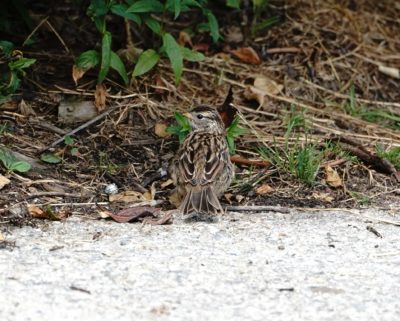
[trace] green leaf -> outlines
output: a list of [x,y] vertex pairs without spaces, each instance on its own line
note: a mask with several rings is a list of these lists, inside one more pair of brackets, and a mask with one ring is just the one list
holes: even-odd
[[153,18],[149,16],[144,16],[143,19],[146,25],[156,34],[160,35],[161,33],[161,25],[158,21]]
[[40,159],[45,162],[47,163],[56,164],[61,162],[62,160],[63,159],[58,156],[50,153],[45,153],[41,155]]
[[85,71],[86,71],[94,67],[100,63],[100,55],[97,51],[93,50],[89,50],[80,54],[80,55],[75,62],[75,65],[81,69]]
[[122,61],[118,55],[115,52],[111,51],[111,55],[110,66],[112,69],[116,70],[123,80],[125,85],[128,85],[129,82],[126,70],[124,65]]
[[208,22],[210,30],[211,35],[214,42],[216,42],[219,40],[220,36],[218,22],[215,16],[212,12],[208,11],[207,14]]
[[180,143],[182,143],[186,137],[189,132],[191,131],[191,127],[187,118],[182,115],[181,113],[175,111],[174,115],[177,123],[177,126],[170,126],[165,130],[168,132],[174,135],[178,136]]
[[143,74],[147,72],[153,68],[157,63],[159,61],[160,57],[156,51],[152,49],[149,49],[145,51],[139,56],[138,61],[135,66],[133,73],[134,76],[138,76]]
[[31,165],[27,162],[23,161],[16,161],[15,163],[14,161],[9,169],[11,171],[16,171],[22,173],[24,173],[30,170],[31,169]]
[[74,156],[79,156],[79,152],[78,148],[75,147],[71,149],[71,155]]
[[178,84],[180,80],[182,74],[183,68],[183,56],[181,50],[181,48],[176,41],[172,35],[166,32],[163,36],[163,46],[168,57],[171,62],[172,67],[174,72],[175,79],[175,83]]
[[111,6],[111,12],[117,15],[128,19],[133,21],[139,25],[141,25],[141,21],[142,23],[140,16],[134,13],[128,12],[127,13],[128,6],[125,4],[115,4]]
[[226,5],[229,7],[239,9],[240,7],[240,0],[226,0]]
[[70,135],[66,135],[68,136],[65,136],[64,141],[65,145],[69,145],[70,146],[74,144],[74,140]]
[[101,63],[100,71],[98,77],[98,83],[102,83],[108,73],[110,67],[111,57],[111,43],[112,37],[110,32],[106,31],[103,36],[102,41]]
[[36,62],[36,59],[30,58],[19,58],[19,59],[9,62],[8,67],[9,65],[10,70],[19,70],[30,67],[30,66]]
[[12,43],[8,41],[0,41],[0,48],[1,50],[4,54],[6,58],[11,58],[12,50],[13,52],[14,47],[13,43]]
[[198,1],[194,0],[182,0],[181,3],[181,5],[182,7],[193,6],[201,8],[202,6]]
[[239,117],[235,117],[230,126],[227,128],[226,133],[226,139],[230,153],[231,154],[235,154],[236,150],[235,142],[235,138],[246,133],[248,131],[244,128],[242,128],[238,126],[239,122]]
[[175,14],[174,19],[177,19],[181,11],[181,0],[167,0],[166,5],[166,9],[169,11],[174,13]]
[[163,5],[160,1],[156,0],[140,0],[131,5],[127,10],[127,12],[141,13],[154,12],[162,12],[164,11],[164,7]]
[[190,49],[185,47],[181,47],[181,50],[183,58],[186,60],[193,62],[201,61],[205,59],[205,56],[201,53]]

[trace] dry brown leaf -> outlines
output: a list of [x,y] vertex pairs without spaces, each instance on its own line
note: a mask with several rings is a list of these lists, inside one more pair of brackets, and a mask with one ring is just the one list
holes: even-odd
[[5,239],[4,235],[0,232],[0,242],[6,241],[5,240]]
[[283,89],[283,85],[277,83],[273,80],[264,76],[257,76],[254,81],[254,87],[262,91],[270,94],[275,95],[279,94]]
[[264,184],[260,186],[256,189],[256,193],[260,195],[264,195],[272,193],[274,190],[271,186],[267,184]]
[[244,93],[244,97],[248,100],[254,100],[258,102],[259,104],[259,106],[262,106],[264,104],[265,100],[265,94],[262,90],[258,89],[253,86],[247,86],[245,89]]
[[161,209],[152,207],[146,206],[142,206],[138,207],[133,207],[125,209],[122,210],[116,213],[109,212],[107,213],[111,218],[117,222],[122,223],[130,222],[133,221],[141,219],[139,218],[152,217],[157,217],[156,213],[160,212],[160,210]]
[[29,207],[28,205],[28,211],[31,216],[35,218],[48,218],[47,214],[40,208],[34,205],[30,205]]
[[73,65],[72,70],[72,77],[75,83],[75,85],[78,85],[78,82],[83,76],[86,72],[85,70],[80,68],[75,65]]
[[329,185],[336,188],[337,187],[339,187],[343,185],[342,181],[338,173],[330,166],[326,166],[325,169],[325,179],[328,185]]
[[325,201],[331,203],[334,199],[334,197],[328,193],[318,192],[314,192],[312,195],[312,197],[318,200]]
[[122,202],[129,203],[141,201],[145,201],[146,200],[142,193],[134,191],[124,191],[124,192],[112,195],[109,196],[109,201],[112,202]]
[[231,52],[234,56],[238,58],[244,62],[251,64],[261,64],[262,62],[258,55],[254,49],[250,47],[246,47],[242,48],[239,48],[235,50],[232,50]]
[[166,131],[166,130],[168,126],[164,123],[156,123],[154,131],[157,136],[163,138],[170,137],[171,135],[172,134]]
[[158,225],[165,225],[172,224],[173,222],[173,217],[172,212],[174,211],[168,211],[163,213],[165,214],[161,217],[160,218],[146,217],[143,220],[143,224]]
[[177,41],[179,45],[184,46],[187,44],[188,44],[192,47],[193,46],[190,35],[188,33],[184,31],[180,31],[179,36]]
[[28,206],[28,211],[31,216],[35,218],[46,219],[52,220],[55,221],[61,220],[67,218],[69,215],[69,213],[62,211],[56,213],[51,207],[46,207],[43,209],[35,205],[32,205]]
[[96,85],[95,98],[95,105],[98,112],[102,112],[106,107],[106,101],[107,93],[106,88],[104,84],[98,84]]
[[0,174],[0,190],[6,185],[10,183],[10,180],[6,177]]

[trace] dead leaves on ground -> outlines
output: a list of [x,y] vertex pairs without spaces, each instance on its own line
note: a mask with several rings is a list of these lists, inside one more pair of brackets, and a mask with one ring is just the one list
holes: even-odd
[[233,50],[230,51],[233,55],[242,61],[247,63],[252,64],[258,65],[262,63],[262,61],[259,57],[256,51],[251,47],[242,47],[244,48],[240,48]]
[[30,215],[34,218],[42,219],[46,219],[54,221],[58,221],[66,219],[70,214],[69,212],[65,211],[56,211],[49,206],[44,207],[42,208],[38,206],[34,205],[29,205],[28,207],[28,211]]
[[277,95],[283,90],[284,86],[265,76],[260,75],[255,77],[253,84],[253,86],[247,86],[244,93],[245,98],[249,100],[254,100],[258,102],[260,106],[264,105],[266,95]]
[[342,180],[337,171],[330,166],[326,166],[325,169],[325,180],[328,185],[335,188],[343,186]]

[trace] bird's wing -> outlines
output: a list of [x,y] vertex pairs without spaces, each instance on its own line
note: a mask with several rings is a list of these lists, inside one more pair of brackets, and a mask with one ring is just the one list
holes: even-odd
[[[179,160],[180,171],[184,182],[196,186],[202,186],[207,185],[215,181],[217,176],[219,175],[223,168],[224,164],[222,151],[223,153],[225,149],[221,146],[221,137],[216,137],[207,133],[203,134],[195,134],[191,133],[186,139],[182,147],[183,151]],[[222,142],[225,143],[224,137]]]

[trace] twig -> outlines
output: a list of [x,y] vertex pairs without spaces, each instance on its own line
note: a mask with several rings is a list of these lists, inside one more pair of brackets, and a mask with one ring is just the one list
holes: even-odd
[[267,167],[271,166],[271,163],[267,161],[264,161],[247,159],[237,155],[235,155],[230,157],[231,161],[236,164],[241,165],[251,165],[258,166]]
[[258,212],[265,211],[283,213],[290,213],[290,212],[289,208],[276,206],[259,206],[255,205],[253,206],[227,206],[224,208],[228,211],[236,211],[240,212],[251,211]]
[[40,128],[46,129],[58,134],[63,135],[65,135],[67,132],[64,130],[56,126],[49,123],[33,119],[28,120],[31,124]]
[[63,142],[66,136],[70,136],[84,129],[98,121],[104,118],[109,114],[119,108],[123,107],[125,106],[114,106],[109,109],[103,113],[95,117],[83,124],[72,130],[46,147],[42,148],[39,153],[41,153],[53,147],[54,147],[60,143]]
[[84,196],[81,194],[70,193],[62,192],[38,192],[36,193],[29,194],[25,197],[28,198],[42,197],[51,196],[58,196],[65,197],[80,198]]

